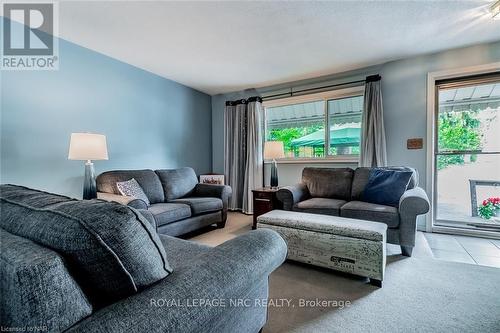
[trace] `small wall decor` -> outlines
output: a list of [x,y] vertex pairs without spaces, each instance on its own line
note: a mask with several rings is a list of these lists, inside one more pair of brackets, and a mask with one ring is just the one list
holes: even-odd
[[224,175],[216,174],[207,174],[205,175],[200,175],[200,183],[205,184],[222,185],[226,184],[224,182]]
[[412,138],[407,140],[407,149],[422,149],[423,147],[423,138]]

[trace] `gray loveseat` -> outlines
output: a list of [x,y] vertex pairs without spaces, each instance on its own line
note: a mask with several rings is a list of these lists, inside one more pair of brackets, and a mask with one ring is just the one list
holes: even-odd
[[424,190],[418,186],[418,174],[415,169],[403,167],[387,167],[390,169],[409,170],[413,173],[406,191],[402,196],[397,207],[369,203],[362,200],[363,192],[369,178],[370,168],[360,167],[354,170],[349,168],[303,168],[302,182],[294,186],[283,187],[277,193],[277,197],[283,204],[284,210],[288,210],[345,217],[379,222],[387,224],[387,242],[400,245],[403,255],[411,256],[415,243],[417,216],[428,212],[430,207],[428,198]]
[[[145,217],[155,222],[158,233],[174,236],[181,235],[208,225],[217,224],[221,229],[226,225],[228,201],[231,194],[231,187],[222,185],[199,184],[197,176],[192,168],[185,168],[166,170],[121,170],[104,172],[96,178],[98,198],[105,200],[118,202],[140,210]],[[136,180],[142,188],[150,202],[150,207],[142,200],[121,195],[115,183],[132,179]]]
[[0,323],[2,331],[55,332],[208,332],[258,332],[267,320],[267,308],[263,305],[268,296],[268,276],[286,258],[286,245],[278,234],[269,230],[252,231],[212,248],[165,235],[158,235],[146,219],[135,209],[116,203],[97,199],[83,201],[12,185],[0,185],[1,216],[0,221],[0,285],[2,293],[0,300]]

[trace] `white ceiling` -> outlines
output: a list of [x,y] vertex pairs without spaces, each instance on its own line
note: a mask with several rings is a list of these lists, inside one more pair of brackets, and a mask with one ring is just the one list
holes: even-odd
[[465,1],[435,1],[386,1],[284,2],[162,2],[158,1],[104,2],[69,1],[60,3],[59,34],[65,39],[207,93],[214,94],[264,86],[340,72],[401,58],[479,43],[500,40],[500,20],[492,20],[489,12],[490,0]]

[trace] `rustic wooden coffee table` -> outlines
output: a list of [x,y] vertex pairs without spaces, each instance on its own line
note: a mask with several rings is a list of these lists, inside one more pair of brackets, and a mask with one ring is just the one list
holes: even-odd
[[277,231],[287,241],[288,251],[288,259],[370,278],[371,284],[381,287],[384,276],[386,260],[386,237],[387,225],[382,223],[324,215],[277,210],[273,210],[257,218],[257,228],[267,228]]

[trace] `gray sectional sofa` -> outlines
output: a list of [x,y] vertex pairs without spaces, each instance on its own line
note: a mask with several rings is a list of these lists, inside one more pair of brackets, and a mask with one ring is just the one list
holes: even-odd
[[398,207],[376,204],[363,201],[363,192],[368,181],[371,168],[360,167],[354,170],[349,168],[303,168],[302,182],[296,185],[283,187],[277,193],[277,197],[283,204],[284,210],[288,210],[345,217],[379,222],[387,224],[387,242],[400,245],[403,255],[411,256],[415,241],[417,221],[417,216],[428,212],[430,207],[428,198],[424,190],[418,186],[418,174],[415,169],[404,167],[389,167],[385,169],[412,171],[412,175],[406,191],[400,199]]
[[[164,170],[121,170],[104,172],[96,178],[98,198],[105,200],[118,202],[140,210],[145,217],[154,222],[159,233],[173,236],[177,236],[210,225],[215,224],[222,229],[226,225],[228,201],[231,194],[231,187],[222,185],[199,184],[197,176],[192,168],[185,167],[180,169]],[[121,195],[115,183],[132,179],[136,180],[142,188],[150,202],[149,206],[142,200]]]
[[0,283],[2,294],[0,298],[0,315],[2,331],[71,332],[258,332],[266,323],[267,311],[262,300],[268,298],[268,275],[286,259],[286,245],[278,234],[269,230],[252,231],[212,248],[165,235],[158,235],[151,224],[136,209],[116,203],[96,199],[83,201],[13,185],[0,185],[0,192]]

